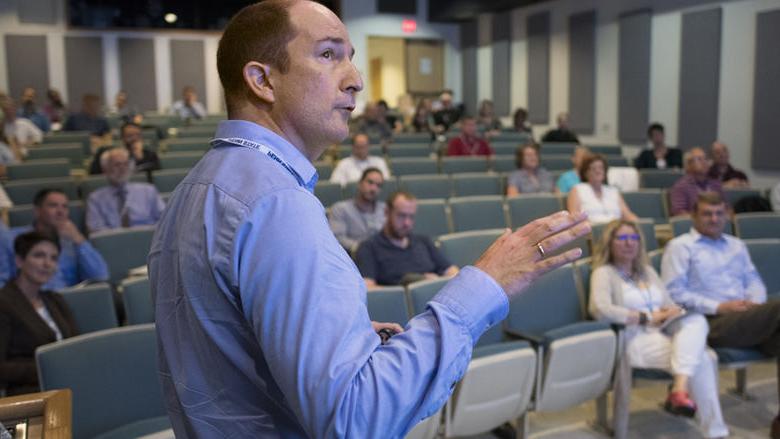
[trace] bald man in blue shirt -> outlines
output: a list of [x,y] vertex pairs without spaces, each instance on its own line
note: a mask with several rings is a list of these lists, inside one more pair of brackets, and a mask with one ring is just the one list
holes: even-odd
[[151,283],[156,302],[160,373],[167,407],[176,437],[241,437],[286,438],[320,437],[401,438],[419,421],[439,410],[469,365],[473,344],[486,329],[505,318],[509,299],[523,292],[540,274],[580,257],[580,249],[545,258],[546,254],[590,231],[584,216],[561,213],[534,222],[514,233],[508,230],[473,266],[467,266],[431,300],[426,311],[412,319],[403,331],[382,344],[376,330],[384,325],[372,324],[366,308],[366,288],[354,263],[329,229],[324,207],[312,193],[318,178],[313,163],[329,145],[347,137],[347,123],[363,83],[352,61],[353,49],[344,25],[330,10],[315,2],[270,0],[243,8],[229,23],[218,46],[217,63],[230,118],[219,125],[211,149],[174,191],[155,234],[149,259]]

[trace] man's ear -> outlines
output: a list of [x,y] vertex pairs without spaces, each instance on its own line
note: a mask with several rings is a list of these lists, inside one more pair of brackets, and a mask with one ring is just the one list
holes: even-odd
[[274,90],[269,77],[270,69],[268,65],[254,61],[250,61],[243,67],[243,74],[244,80],[252,95],[256,96],[257,98],[265,103],[271,104],[275,102]]

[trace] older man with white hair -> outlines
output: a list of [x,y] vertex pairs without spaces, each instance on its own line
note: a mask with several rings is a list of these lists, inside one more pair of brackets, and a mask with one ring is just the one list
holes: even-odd
[[87,202],[86,220],[88,231],[92,233],[102,230],[153,224],[157,222],[164,208],[164,204],[156,188],[149,183],[128,182],[133,172],[134,163],[130,159],[128,150],[123,147],[116,147],[105,152],[100,157],[101,167],[109,185],[96,190],[89,195]]

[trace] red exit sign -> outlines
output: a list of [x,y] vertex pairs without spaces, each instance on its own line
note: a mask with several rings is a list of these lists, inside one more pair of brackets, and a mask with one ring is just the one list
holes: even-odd
[[406,33],[413,33],[417,30],[417,25],[416,20],[410,19],[403,19],[401,27],[403,32]]

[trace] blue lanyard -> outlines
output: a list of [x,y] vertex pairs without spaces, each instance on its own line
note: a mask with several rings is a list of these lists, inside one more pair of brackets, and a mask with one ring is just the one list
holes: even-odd
[[221,143],[227,143],[231,144],[256,150],[266,155],[283,167],[294,176],[300,185],[307,188],[307,185],[299,174],[284,160],[282,156],[265,145],[244,138],[236,137],[231,137],[229,138],[215,138],[210,141],[211,148],[217,146]]

